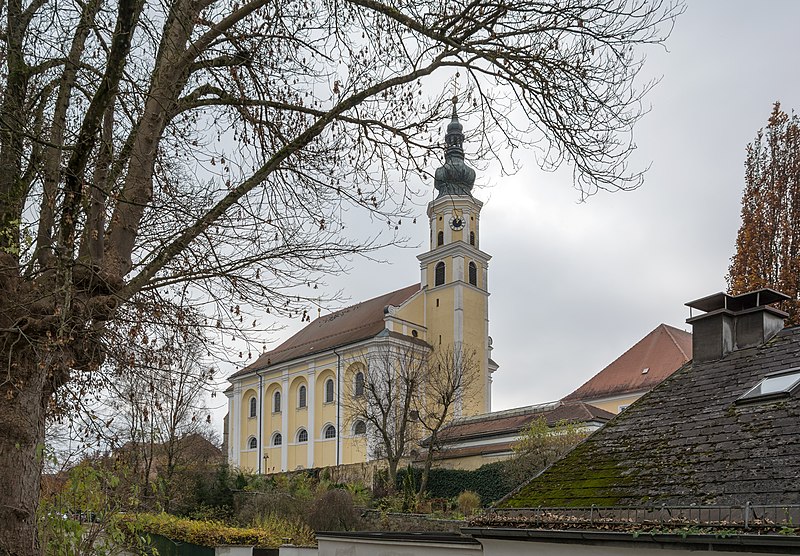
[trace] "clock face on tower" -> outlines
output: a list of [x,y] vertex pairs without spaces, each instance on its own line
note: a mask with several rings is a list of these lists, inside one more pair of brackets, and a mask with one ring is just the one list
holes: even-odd
[[451,217],[449,223],[452,230],[458,231],[464,229],[465,223],[462,217],[454,215],[455,216]]

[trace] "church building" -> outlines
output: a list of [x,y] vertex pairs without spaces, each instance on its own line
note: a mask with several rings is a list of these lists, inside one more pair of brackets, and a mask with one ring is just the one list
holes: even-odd
[[498,368],[491,358],[492,347],[488,327],[488,254],[480,250],[480,212],[483,204],[471,195],[476,172],[464,162],[463,131],[454,104],[452,118],[447,127],[445,163],[435,171],[436,198],[429,203],[430,247],[419,256],[421,282],[317,318],[296,334],[229,378],[232,385],[226,392],[229,406],[226,434],[229,464],[255,472],[267,473],[368,461],[375,456],[366,422],[354,415],[350,397],[364,395],[364,386],[370,382],[370,355],[385,349],[413,350],[426,356],[438,349],[467,349],[476,358],[474,377],[466,384],[455,405],[453,417],[466,417],[491,412],[491,374]]

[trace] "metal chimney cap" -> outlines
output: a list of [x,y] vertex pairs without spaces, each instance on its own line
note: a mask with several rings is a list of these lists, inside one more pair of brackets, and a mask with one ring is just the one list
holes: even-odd
[[772,304],[777,302],[791,299],[791,297],[775,290],[770,288],[764,288],[733,296],[722,292],[716,293],[684,304],[688,307],[702,311],[709,312],[724,309],[735,311],[739,311]]

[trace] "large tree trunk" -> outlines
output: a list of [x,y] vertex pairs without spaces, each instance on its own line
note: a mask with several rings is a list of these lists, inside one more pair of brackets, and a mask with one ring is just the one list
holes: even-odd
[[[11,374],[13,382],[4,382],[0,391],[0,469],[6,470],[0,477],[0,555],[31,556],[40,554],[36,531],[37,522],[36,515],[40,486],[42,451],[44,444],[46,394],[45,383],[48,371],[40,365],[31,352],[10,351],[6,348],[0,351],[5,366],[10,363],[14,368]],[[2,374],[7,375],[4,368]]]

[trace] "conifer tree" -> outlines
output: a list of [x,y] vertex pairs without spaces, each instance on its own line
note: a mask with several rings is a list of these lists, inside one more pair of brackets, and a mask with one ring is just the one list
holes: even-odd
[[747,146],[745,165],[745,187],[742,199],[741,223],[736,242],[736,252],[732,259],[727,279],[730,292],[736,294],[763,287],[771,287],[793,297],[780,307],[789,313],[788,325],[800,324],[800,307],[797,300],[800,289],[800,118],[794,113],[788,114],[781,109],[780,102],[775,102],[766,128],[759,130],[754,141]]

